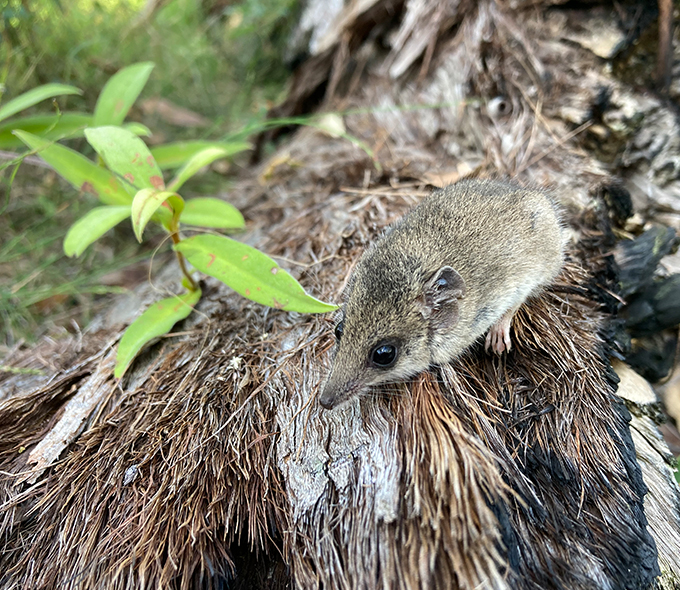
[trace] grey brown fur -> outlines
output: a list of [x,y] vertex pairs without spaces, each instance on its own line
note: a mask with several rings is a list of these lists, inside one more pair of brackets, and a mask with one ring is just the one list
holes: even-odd
[[[357,265],[349,283],[342,315],[342,334],[337,345],[332,369],[319,400],[325,408],[332,408],[374,385],[402,380],[436,365],[451,361],[488,331],[487,344],[499,353],[510,348],[509,329],[512,316],[527,298],[538,292],[556,277],[563,263],[564,237],[556,207],[545,193],[506,182],[487,180],[466,180],[432,193],[367,250]],[[372,351],[383,344],[397,347],[397,357],[392,367],[378,367],[371,361]]]

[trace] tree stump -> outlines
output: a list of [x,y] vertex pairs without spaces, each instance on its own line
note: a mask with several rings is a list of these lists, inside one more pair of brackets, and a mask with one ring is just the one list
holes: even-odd
[[[577,8],[532,2],[371,1],[348,4],[316,22],[289,96],[275,115],[341,110],[346,140],[307,127],[284,139],[274,157],[251,168],[226,198],[241,208],[250,228],[244,239],[280,260],[317,297],[339,301],[346,276],[369,243],[432,188],[467,176],[510,176],[520,183],[548,187],[563,205],[573,238],[566,266],[552,287],[522,307],[514,324],[513,351],[500,359],[486,354],[480,342],[454,362],[331,411],[322,410],[316,400],[333,344],[332,319],[261,308],[208,279],[197,312],[179,326],[182,335],[165,339],[143,352],[120,384],[112,378],[112,350],[124,327],[154,293],[149,286],[126,298],[79,337],[12,351],[4,363],[19,368],[48,368],[46,376],[2,375],[0,401],[0,587],[5,588],[429,588],[560,589],[680,587],[680,493],[673,479],[668,450],[657,431],[661,407],[646,382],[619,360],[613,370],[609,358],[625,356],[615,318],[624,304],[614,252],[616,237],[630,237],[629,210],[604,205],[603,188],[618,187],[648,220],[660,212],[680,214],[679,128],[667,104],[614,75],[631,37],[614,24],[614,6],[606,3]],[[661,296],[652,283],[658,258],[650,271],[636,274],[622,262],[625,277],[647,276],[625,293],[635,314],[633,298],[651,289],[654,302]],[[322,10],[324,3],[309,1],[307,11]]]

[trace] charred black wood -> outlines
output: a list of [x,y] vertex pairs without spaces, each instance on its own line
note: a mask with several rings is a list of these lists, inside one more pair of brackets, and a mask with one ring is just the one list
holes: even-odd
[[626,320],[626,326],[633,336],[648,336],[669,328],[672,328],[680,324],[680,274],[676,274],[658,280],[631,298],[622,315]]
[[666,331],[646,337],[635,339],[631,345],[631,350],[625,357],[626,362],[646,379],[653,383],[659,382],[668,376],[673,367],[676,356],[678,341],[676,332]]
[[630,193],[623,183],[621,179],[614,179],[610,182],[604,183],[599,187],[599,194],[604,201],[609,211],[609,214],[613,223],[618,226],[623,226],[626,220],[634,214],[632,199]]
[[619,267],[620,295],[625,299],[643,289],[651,284],[659,262],[663,257],[671,252],[678,242],[675,229],[662,226],[654,226],[632,241],[624,241],[620,242],[615,253],[616,261]]

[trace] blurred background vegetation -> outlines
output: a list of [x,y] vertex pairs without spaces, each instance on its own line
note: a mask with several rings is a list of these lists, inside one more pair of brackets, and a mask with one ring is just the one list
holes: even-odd
[[[153,131],[149,144],[197,138],[221,139],[263,120],[269,107],[283,97],[290,70],[284,60],[286,42],[300,11],[296,0],[0,0],[0,82],[1,104],[41,84],[56,82],[74,85],[83,91],[83,96],[66,96],[42,103],[20,115],[56,113],[57,109],[92,112],[97,96],[108,79],[123,66],[142,61],[153,61],[157,65],[127,120],[142,122]],[[107,295],[133,286],[148,276],[148,261],[158,240],[138,245],[128,224],[122,224],[77,259],[66,259],[61,244],[68,227],[94,205],[94,198],[78,193],[51,170],[25,162],[17,168],[13,152],[1,152],[0,167],[0,347],[11,347],[63,329],[72,331],[84,328],[93,314],[107,304]],[[228,186],[229,169],[219,169],[199,178],[187,190],[196,195],[211,195]],[[77,139],[71,146],[86,152],[86,142]]]

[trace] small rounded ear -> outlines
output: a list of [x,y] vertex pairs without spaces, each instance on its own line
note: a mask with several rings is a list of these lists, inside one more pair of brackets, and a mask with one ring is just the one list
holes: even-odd
[[453,328],[458,321],[459,317],[458,300],[464,297],[466,290],[465,281],[456,270],[449,266],[443,266],[432,277],[425,282],[421,302],[421,312],[424,317],[430,320],[430,330],[435,331]]

